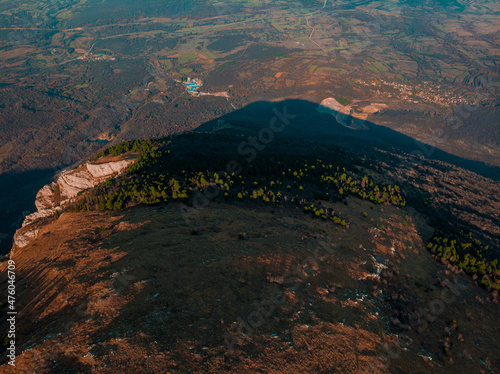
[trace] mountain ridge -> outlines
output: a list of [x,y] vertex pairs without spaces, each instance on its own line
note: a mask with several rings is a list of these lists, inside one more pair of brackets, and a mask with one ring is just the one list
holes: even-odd
[[[415,370],[447,373],[462,368],[470,372],[480,366],[493,371],[499,364],[498,333],[500,274],[497,268],[500,241],[498,204],[499,186],[495,181],[443,161],[421,158],[373,137],[326,136],[319,131],[312,138],[301,137],[302,125],[323,127],[325,123],[303,122],[309,113],[278,133],[279,121],[253,121],[258,111],[251,117],[224,118],[225,123],[210,123],[193,132],[152,140],[136,140],[109,147],[88,161],[93,165],[124,158],[131,162],[127,168],[67,201],[57,215],[39,218],[29,227],[38,231],[21,247],[15,245],[9,259],[16,262],[19,296],[18,364],[21,370],[47,372],[113,372],[127,370],[142,372],[253,372],[264,369],[270,373],[330,371],[384,373]],[[0,276],[5,277],[7,262],[2,262]],[[342,127],[327,117],[326,125]],[[10,372],[4,364],[0,372]]]

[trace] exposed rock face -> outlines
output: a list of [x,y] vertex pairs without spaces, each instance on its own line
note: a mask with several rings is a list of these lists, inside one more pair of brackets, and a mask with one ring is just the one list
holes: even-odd
[[52,201],[50,198],[54,193],[54,188],[55,184],[53,181],[53,183],[46,185],[41,189],[38,192],[36,196],[35,205],[38,211],[52,207]]
[[16,246],[21,248],[26,246],[30,240],[36,238],[39,231],[37,228],[29,229],[25,229],[25,227],[31,225],[39,219],[53,216],[56,212],[61,210],[61,206],[70,201],[80,192],[92,187],[109,178],[119,174],[128,166],[136,160],[133,158],[127,158],[114,161],[104,162],[88,163],[75,169],[69,170],[65,170],[57,177],[56,181],[44,186],[37,194],[35,204],[38,211],[26,216],[21,229],[17,231],[14,237],[14,242]]
[[339,103],[336,99],[332,98],[325,98],[320,104],[318,108],[318,111],[323,112],[328,112],[327,109],[330,109],[336,112],[339,112],[343,114],[349,114],[349,109],[345,109],[347,107]]
[[62,210],[61,209],[60,207],[55,207],[57,208],[53,208],[43,209],[38,211],[30,214],[26,216],[23,222],[22,227],[28,226],[37,220],[41,218],[44,218],[52,216],[58,211]]
[[359,107],[355,104],[351,105],[351,104],[345,106],[341,104],[334,98],[325,98],[317,108],[317,112],[331,114],[336,118],[338,123],[345,127],[355,130],[367,130],[362,124],[354,122],[350,119],[355,118],[363,121],[367,120],[368,116],[385,110],[389,107],[383,103],[372,103],[363,107]]
[[58,177],[56,181],[43,187],[37,194],[35,205],[39,211],[55,207],[65,203],[75,196],[80,192],[92,187],[101,182],[124,170],[134,160],[127,159],[125,160],[101,163],[89,163],[76,169],[63,171]]
[[17,247],[22,248],[28,245],[30,241],[36,238],[40,230],[41,229],[34,229],[32,230],[27,230],[21,233],[19,233],[19,229],[16,233],[14,237],[14,243]]

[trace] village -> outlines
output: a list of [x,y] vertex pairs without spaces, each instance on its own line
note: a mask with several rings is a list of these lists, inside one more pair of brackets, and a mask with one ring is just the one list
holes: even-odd
[[[377,89],[377,94],[386,96],[389,98],[393,97],[401,99],[411,103],[429,103],[438,105],[444,107],[452,106],[457,104],[466,103],[466,99],[460,95],[447,92],[442,89],[441,85],[433,86],[427,82],[423,82],[422,84],[410,85],[400,83],[390,82],[383,80],[379,82],[371,81],[366,83],[364,80],[358,79],[356,82],[362,85],[376,87]],[[390,93],[387,87],[382,87],[387,86],[398,92],[394,93]],[[475,103],[467,103],[471,105]]]
[[100,54],[95,54],[88,52],[83,55],[78,57],[77,59],[79,60],[90,61],[101,61],[105,60],[112,61],[116,60],[116,58],[112,56],[99,53]]

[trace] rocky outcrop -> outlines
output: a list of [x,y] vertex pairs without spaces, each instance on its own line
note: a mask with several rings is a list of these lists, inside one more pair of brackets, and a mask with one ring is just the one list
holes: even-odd
[[40,229],[36,229],[30,230],[26,230],[22,232],[17,231],[14,237],[14,243],[16,247],[22,248],[28,245],[31,240],[35,239],[38,235]]
[[25,217],[25,218],[23,222],[22,227],[28,226],[29,225],[40,219],[48,217],[52,217],[57,213],[55,212],[59,212],[63,209],[60,207],[57,207],[53,208],[43,209],[36,212],[32,213]]
[[37,209],[37,211],[39,211],[50,208],[54,205],[53,204],[51,197],[53,196],[55,183],[51,183],[51,184],[46,185],[41,189],[38,192],[36,196],[35,205]]
[[113,176],[122,172],[128,165],[134,161],[133,159],[124,159],[116,161],[93,163],[88,163],[75,169],[63,171],[58,177],[55,182],[45,186],[37,193],[35,205],[39,211],[56,207],[61,205],[72,199],[80,192],[92,187],[101,182]]
[[360,121],[352,120],[354,119],[366,121],[369,115],[372,114],[378,113],[387,109],[388,105],[381,103],[371,103],[363,107],[360,107],[356,104],[343,105],[334,98],[325,98],[319,105],[316,110],[321,113],[325,113],[333,115],[336,119],[337,122],[343,126],[353,130],[366,130],[367,128]]
[[14,237],[14,242],[16,246],[21,248],[26,246],[30,241],[36,238],[40,228],[26,228],[41,219],[54,216],[56,212],[61,211],[61,207],[69,202],[81,192],[98,184],[114,176],[118,175],[132,163],[136,160],[130,157],[106,162],[105,159],[94,163],[87,163],[75,169],[62,171],[55,181],[50,184],[46,185],[37,192],[35,204],[38,211],[26,216],[21,229],[17,231]]

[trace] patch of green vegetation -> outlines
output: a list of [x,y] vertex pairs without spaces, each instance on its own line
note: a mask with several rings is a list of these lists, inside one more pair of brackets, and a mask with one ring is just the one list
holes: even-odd
[[280,32],[284,32],[285,30],[282,28],[280,23],[276,22],[271,22],[271,24],[276,30]]
[[73,16],[73,15],[72,11],[68,10],[69,11],[64,11],[59,13],[56,17],[61,20],[67,20],[72,18]]
[[370,201],[375,204],[389,204],[397,206],[405,206],[406,202],[398,186],[384,185],[377,184],[366,176],[351,172],[339,164],[339,157],[345,159],[345,155],[326,155],[321,158],[315,157],[274,154],[270,155],[259,155],[249,164],[235,172],[233,168],[227,172],[227,166],[236,163],[241,166],[245,163],[244,158],[240,156],[237,161],[232,154],[204,153],[200,151],[201,144],[195,144],[201,138],[191,138],[193,148],[188,151],[174,149],[175,143],[166,140],[126,142],[107,149],[97,156],[120,154],[132,150],[141,151],[141,156],[129,168],[126,174],[118,178],[109,180],[95,187],[73,206],[73,210],[117,210],[130,205],[139,204],[158,204],[178,200],[189,205],[206,189],[215,197],[228,201],[253,200],[276,204],[291,203],[300,205],[306,212],[341,225],[348,225],[346,220],[330,209],[314,209],[314,202],[319,200],[334,202],[343,201],[349,195]]
[[99,54],[107,54],[111,55],[113,52],[112,50],[105,48],[101,48],[97,50],[92,51],[94,52],[92,53]]
[[107,148],[96,155],[89,160],[91,161],[95,161],[102,157],[109,155],[112,156],[117,156],[127,152],[138,152],[142,154],[145,154],[162,145],[166,142],[162,140],[147,140],[137,139],[117,144],[113,146]]
[[347,226],[346,220],[341,217],[341,215],[337,214],[333,209],[324,207],[318,207],[313,204],[304,204],[303,209],[304,213],[312,215],[312,217],[321,219],[324,221],[331,221],[336,224],[343,226]]
[[193,73],[193,69],[189,68],[183,68],[185,69],[181,69],[180,72],[179,70],[180,74],[186,75],[191,73],[192,71]]
[[491,257],[492,255],[489,250],[489,246],[484,244],[480,241],[472,238],[472,232],[466,235],[462,232],[456,234],[448,233],[448,236],[438,232],[437,231],[428,243],[427,248],[438,258],[444,263],[448,262],[453,265],[457,265],[462,270],[471,275],[476,276],[480,285],[487,289],[500,291],[500,277],[496,276],[498,260]]
[[444,25],[438,24],[433,25],[439,30],[445,33],[447,33],[447,29],[443,26]]
[[335,97],[335,101],[336,99],[340,104],[345,106],[346,105],[352,104],[351,103],[351,101],[345,98],[341,97]]
[[210,51],[206,49],[204,49],[202,53],[206,56],[209,58],[207,59],[214,60],[216,58],[215,54]]
[[183,65],[189,62],[196,60],[197,56],[195,52],[190,52],[192,53],[181,55],[181,56],[177,58],[177,62],[181,65]]
[[173,65],[171,61],[167,59],[168,60],[164,60],[163,64],[164,68],[166,71],[170,71],[173,67]]
[[229,61],[227,61],[218,66],[218,68],[221,68],[233,65],[236,62],[232,60]]
[[309,74],[312,74],[310,75],[314,74],[314,73],[318,67],[317,65],[314,65],[310,67],[309,70]]
[[285,52],[270,52],[266,53],[262,53],[254,56],[254,58],[259,59],[271,58],[278,57],[286,57],[289,55]]
[[378,62],[374,62],[373,65],[377,70],[378,68],[378,71],[382,72],[386,72],[387,70],[385,66],[380,62],[376,61]]

